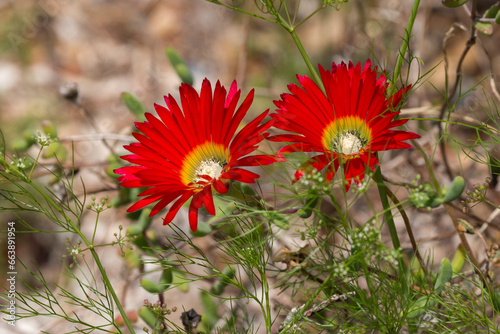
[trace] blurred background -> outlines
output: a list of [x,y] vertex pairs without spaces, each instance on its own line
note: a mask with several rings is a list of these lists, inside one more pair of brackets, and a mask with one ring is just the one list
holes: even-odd
[[[296,82],[296,74],[310,74],[289,34],[279,26],[202,0],[36,0],[0,0],[0,128],[5,137],[8,149],[15,149],[15,143],[24,133],[41,129],[43,121],[49,120],[56,126],[59,138],[70,152],[74,144],[74,164],[85,183],[87,193],[99,196],[116,191],[117,185],[104,174],[110,150],[96,137],[97,133],[122,136],[109,140],[109,145],[119,154],[127,141],[136,117],[129,112],[121,99],[122,92],[129,92],[139,98],[151,113],[154,103],[163,104],[163,96],[169,94],[176,96],[181,82],[165,55],[165,47],[172,47],[183,57],[194,75],[194,87],[198,90],[204,77],[228,86],[235,79],[245,94],[255,87],[257,96],[250,112],[255,115],[273,107],[273,103],[291,82]],[[332,62],[364,62],[369,58],[389,73],[394,65],[411,9],[412,0],[351,0],[344,4],[328,6],[296,29],[313,63],[328,68]],[[411,54],[420,59],[404,65],[403,82],[412,83],[425,74],[408,100],[405,109],[410,117],[418,117],[417,108],[422,108],[422,117],[437,118],[446,90],[445,65],[443,61],[443,46],[446,39],[446,50],[449,60],[449,83],[454,82],[457,63],[469,38],[470,20],[464,8],[449,9],[436,0],[422,0],[410,45]],[[466,115],[482,110],[478,103],[493,96],[491,81],[498,83],[500,68],[500,29],[494,27],[491,36],[481,35],[464,60],[461,92],[477,88],[459,103],[456,113]],[[47,272],[48,280],[60,281],[60,255],[66,252],[65,236],[24,234],[18,236],[18,257],[28,263],[34,262]],[[422,247],[429,247],[445,256],[457,245],[453,227],[449,221],[441,223],[439,212],[431,222],[428,215],[416,213],[412,221],[418,224],[415,233],[421,238],[431,240]],[[462,159],[463,154],[451,151],[449,158],[452,166],[460,166],[469,184],[481,182],[489,175],[488,167]],[[125,225],[124,209],[104,214],[100,231],[103,241],[108,241],[119,222]],[[41,328],[54,331],[56,324],[36,320],[32,323],[21,325],[12,333],[30,333]],[[301,1],[296,14],[297,23],[322,5],[320,0]],[[62,97],[58,89],[67,83],[76,83],[78,87],[78,106]],[[432,135],[422,137],[422,145],[434,146],[436,132],[432,125],[421,123],[419,128]],[[245,10],[269,17],[255,9],[259,1],[235,0],[230,2]],[[115,264],[118,253],[105,260],[111,268],[117,267],[114,277],[120,278],[124,270]],[[128,297],[129,308],[141,306],[145,297]],[[389,165],[395,171],[407,169],[407,158]],[[478,12],[481,16],[494,1],[478,1]],[[467,132],[450,128],[450,134],[467,141]],[[46,224],[39,216],[23,216],[33,224]],[[1,223],[17,219],[14,215],[1,214]],[[490,209],[478,208],[479,213],[487,218]],[[442,168],[436,154],[436,168]],[[437,235],[445,236],[441,239],[433,239]]]

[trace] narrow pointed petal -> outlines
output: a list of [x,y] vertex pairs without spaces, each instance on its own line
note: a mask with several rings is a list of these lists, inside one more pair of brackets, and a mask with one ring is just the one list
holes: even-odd
[[154,104],[158,117],[146,112],[145,116],[147,121],[135,123],[139,132],[132,134],[138,142],[123,146],[132,153],[121,157],[133,165],[116,169],[121,185],[129,188],[148,187],[139,194],[139,200],[128,209],[134,211],[153,204],[151,216],[157,214],[166,207],[171,204],[164,220],[164,225],[172,221],[184,203],[192,198],[189,208],[189,222],[192,229],[196,231],[199,209],[205,207],[209,214],[215,215],[216,211],[213,199],[212,188],[220,194],[227,193],[230,179],[253,184],[259,175],[238,167],[264,166],[284,159],[260,154],[252,156],[260,143],[270,135],[266,131],[277,121],[273,119],[263,122],[269,111],[267,110],[238,131],[252,103],[254,96],[253,90],[247,95],[242,103],[238,106],[241,95],[235,80],[228,90],[218,81],[213,88],[208,79],[204,79],[199,94],[191,85],[181,84],[178,101],[171,95],[165,96],[166,107]]
[[278,155],[296,152],[315,152],[319,153],[295,172],[295,180],[300,179],[312,167],[318,170],[326,169],[325,173],[327,181],[331,181],[339,167],[339,161],[343,162],[345,191],[348,190],[352,181],[362,182],[367,165],[371,170],[379,163],[374,152],[412,147],[405,140],[420,138],[415,133],[390,129],[405,124],[408,120],[398,118],[401,101],[404,95],[409,91],[410,87],[404,87],[387,99],[387,88],[389,84],[384,74],[378,74],[378,70],[368,59],[364,65],[350,63],[333,64],[330,72],[319,65],[319,71],[325,93],[307,76],[297,76],[300,86],[292,83],[288,86],[290,93],[281,94],[281,100],[273,102],[277,108],[275,114],[270,115],[275,122],[274,127],[291,132],[287,134],[280,134],[268,137],[269,141],[289,143],[278,151]]

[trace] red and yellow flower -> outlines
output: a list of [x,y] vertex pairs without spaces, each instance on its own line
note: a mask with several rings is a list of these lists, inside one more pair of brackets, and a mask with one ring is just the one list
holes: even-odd
[[411,146],[403,141],[421,137],[415,133],[390,129],[407,123],[407,119],[395,119],[399,112],[394,111],[398,106],[404,93],[408,91],[410,87],[403,88],[389,98],[385,97],[388,84],[384,75],[378,76],[369,59],[362,70],[359,63],[355,66],[351,63],[337,65],[333,63],[331,72],[319,67],[321,78],[326,94],[307,76],[297,76],[301,87],[292,83],[288,86],[290,93],[281,94],[281,101],[275,101],[277,108],[276,113],[271,115],[275,121],[274,127],[296,133],[273,136],[268,140],[291,143],[279,150],[279,154],[301,151],[322,153],[313,157],[299,168],[295,174],[295,181],[299,179],[311,168],[321,171],[326,168],[326,177],[330,182],[341,165],[345,178],[345,190],[347,191],[353,181],[357,183],[363,181],[366,165],[373,170],[378,163],[376,152],[396,149],[411,148]]
[[210,215],[215,215],[212,189],[222,194],[227,192],[230,179],[253,184],[259,175],[240,167],[267,165],[276,162],[277,158],[266,155],[248,155],[256,150],[259,143],[270,134],[265,131],[274,124],[273,120],[261,124],[269,111],[264,112],[245,126],[235,135],[253,100],[254,92],[250,92],[238,108],[237,106],[241,93],[234,81],[228,92],[218,81],[213,92],[210,82],[205,78],[199,95],[191,85],[182,84],[179,90],[181,106],[171,95],[165,97],[166,107],[154,104],[159,117],[146,113],[147,122],[137,122],[136,127],[141,133],[133,133],[138,142],[123,146],[132,153],[121,158],[135,165],[120,168],[114,171],[121,175],[118,179],[123,187],[131,188],[140,187],[148,187],[139,196],[143,198],[129,208],[130,213],[156,202],[149,216],[155,215],[172,202],[163,224],[171,222],[182,205],[192,197],[189,209],[189,223],[193,231],[197,230],[198,210],[204,206]]

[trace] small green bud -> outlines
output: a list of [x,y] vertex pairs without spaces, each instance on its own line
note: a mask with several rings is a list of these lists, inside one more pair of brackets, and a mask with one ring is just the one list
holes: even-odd
[[163,284],[156,283],[148,279],[144,278],[143,277],[140,281],[140,284],[142,288],[151,293],[156,294],[163,292],[165,289]]
[[462,269],[465,263],[465,249],[461,243],[458,247],[453,259],[451,263],[453,275],[458,275]]
[[474,22],[474,27],[480,32],[485,35],[490,36],[493,34],[493,27],[492,23],[487,21],[483,21],[480,19],[476,19]]
[[[156,314],[146,306],[143,306],[138,312],[139,317],[150,327],[156,332],[157,331],[161,331],[160,327],[161,321],[162,323],[161,319],[158,319]],[[149,333],[149,330],[145,331]]]
[[189,68],[181,57],[176,50],[170,47],[165,48],[165,53],[177,74],[180,78],[182,82],[191,85],[193,84],[193,78]]
[[499,11],[500,7],[500,6],[497,2],[487,9],[483,16],[483,17],[491,19],[496,17]]
[[147,110],[137,97],[136,97],[130,93],[126,92],[122,93],[121,98],[123,102],[131,113],[140,121],[144,121],[146,119],[144,114],[148,111]]
[[452,182],[450,186],[449,186],[443,199],[443,202],[450,202],[460,197],[460,196],[463,192],[465,188],[465,181],[462,176],[457,176]]
[[443,258],[440,266],[438,275],[434,288],[436,294],[440,294],[444,289],[445,285],[451,281],[453,274],[453,269],[451,264],[448,258]]

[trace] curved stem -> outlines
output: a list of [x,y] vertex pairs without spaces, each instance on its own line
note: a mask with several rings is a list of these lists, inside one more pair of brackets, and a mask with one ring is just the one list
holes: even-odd
[[425,276],[428,277],[427,269],[425,263],[422,258],[418,249],[418,246],[415,239],[410,223],[409,219],[402,205],[397,198],[393,192],[388,188],[386,188],[386,192],[391,200],[397,207],[403,219],[414,253],[416,257],[419,262],[421,267],[424,272]]

